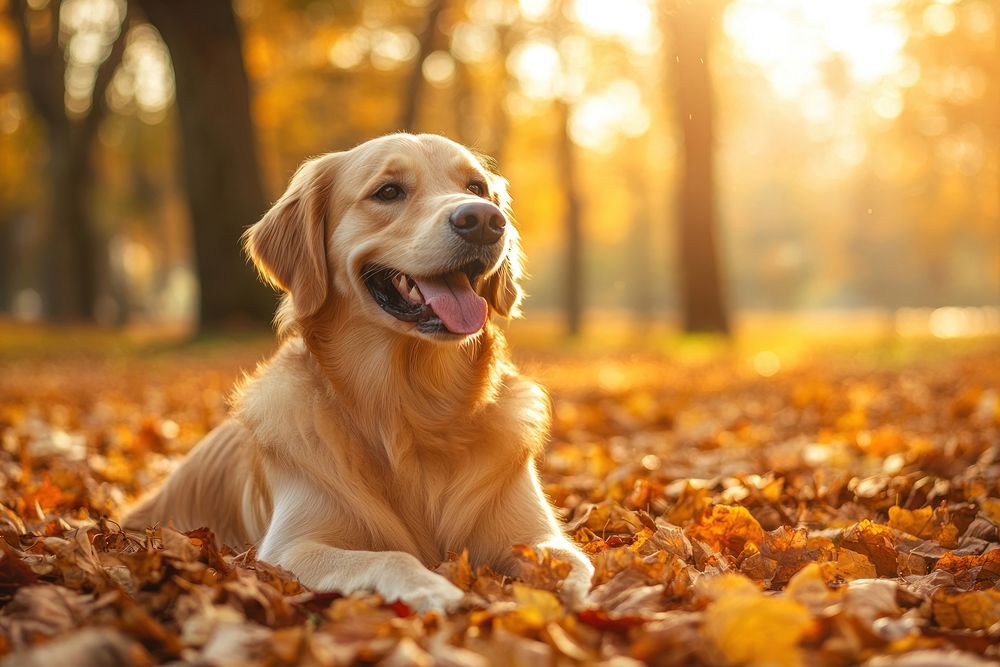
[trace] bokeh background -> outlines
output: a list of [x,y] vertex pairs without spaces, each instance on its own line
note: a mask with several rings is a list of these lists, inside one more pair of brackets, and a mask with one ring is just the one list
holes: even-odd
[[611,329],[733,332],[750,323],[793,317],[824,327],[875,327],[890,335],[971,336],[1000,332],[1000,2],[992,0],[282,0],[0,0],[0,316],[3,320],[90,323],[105,327],[171,327],[183,332],[267,324],[275,302],[239,254],[238,235],[267,209],[302,159],[401,129],[442,133],[495,157],[511,186],[529,261],[527,320],[559,337]]

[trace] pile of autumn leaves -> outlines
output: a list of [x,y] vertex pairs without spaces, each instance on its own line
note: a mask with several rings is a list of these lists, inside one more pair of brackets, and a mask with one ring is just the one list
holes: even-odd
[[113,521],[120,503],[163,475],[173,459],[224,415],[224,390],[234,373],[225,364],[157,367],[152,388],[148,373],[111,366],[80,375],[55,362],[10,369],[0,380],[0,653],[14,664],[151,664],[181,660],[234,664],[543,664],[606,661],[668,665],[981,665],[1000,658],[1000,366],[986,353],[887,371],[817,364],[759,379],[739,359],[691,368],[648,359],[589,362],[593,384],[559,383],[560,363],[539,368],[555,391],[554,443],[542,467],[547,492],[567,513],[569,530],[592,558],[597,572],[585,606],[567,610],[558,592],[569,565],[526,547],[516,547],[521,576],[507,580],[456,553],[437,570],[468,593],[462,610],[449,615],[415,614],[403,604],[369,595],[314,594],[249,552],[221,550],[206,530],[183,535],[167,528],[145,536],[123,534]]

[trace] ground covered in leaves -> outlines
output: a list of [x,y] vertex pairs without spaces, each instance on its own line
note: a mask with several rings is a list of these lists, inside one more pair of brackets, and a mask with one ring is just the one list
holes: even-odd
[[553,389],[556,415],[552,442],[542,468],[547,492],[566,513],[569,530],[596,564],[592,593],[582,609],[566,610],[557,594],[567,565],[527,548],[516,548],[524,568],[517,579],[504,579],[456,554],[437,570],[469,593],[463,610],[450,615],[416,614],[403,604],[368,595],[313,594],[286,573],[244,554],[220,549],[206,530],[183,535],[167,528],[145,537],[123,534],[114,522],[123,504],[164,476],[182,453],[225,416],[227,393],[240,368],[250,368],[262,351],[247,346],[119,355],[0,358],[0,653],[6,665],[153,664],[175,662],[252,665],[379,663],[428,665],[553,664],[606,661],[621,665],[992,665],[1000,655],[1000,347],[987,347],[894,365],[815,360],[782,369],[735,353],[694,364],[649,357],[536,359],[527,365]]

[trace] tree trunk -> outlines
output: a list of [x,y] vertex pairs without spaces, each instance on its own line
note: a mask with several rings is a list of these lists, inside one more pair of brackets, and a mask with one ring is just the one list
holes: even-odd
[[170,53],[174,70],[181,139],[181,162],[190,213],[200,293],[199,319],[201,329],[214,329],[225,325],[269,321],[274,309],[274,300],[244,260],[239,242],[243,230],[262,215],[267,206],[259,176],[254,133],[250,111],[250,89],[241,51],[241,36],[229,0],[138,0],[151,23],[158,29]]
[[498,28],[499,33],[500,49],[499,58],[503,75],[492,91],[492,104],[491,125],[489,135],[489,145],[485,149],[497,162],[502,169],[505,164],[506,150],[510,132],[510,120],[506,103],[511,87],[511,77],[506,67],[514,39],[512,29],[508,26],[502,26]]
[[[98,128],[107,111],[105,93],[125,51],[125,39],[129,26],[129,15],[125,15],[107,56],[97,69],[89,112],[80,119],[68,117],[64,103],[65,55],[59,41],[61,1],[55,0],[33,10],[25,0],[10,0],[5,9],[19,35],[21,64],[25,86],[35,111],[45,124],[49,156],[47,168],[49,205],[44,253],[48,261],[42,281],[47,313],[51,319],[64,322],[93,320],[98,292],[97,268],[100,247],[90,217],[87,195],[93,183],[90,159]],[[48,25],[45,31],[33,30],[32,25]],[[35,20],[42,11],[48,14],[44,21]]]
[[97,281],[97,254],[99,250],[89,213],[86,194],[91,183],[88,166],[88,148],[69,141],[69,130],[56,129],[49,132],[49,168],[51,200],[51,242],[52,262],[48,268],[47,274],[49,281],[48,298],[49,316],[56,321],[93,321],[98,292]]
[[581,208],[577,185],[575,150],[568,130],[570,109],[567,102],[558,99],[553,102],[556,106],[558,119],[556,152],[557,168],[564,197],[564,219],[566,246],[564,303],[565,307],[566,329],[569,336],[578,336],[582,330],[583,300],[583,234],[581,216]]
[[16,281],[15,274],[15,263],[18,259],[15,252],[15,229],[16,219],[13,215],[9,217],[0,217],[0,312],[11,312],[13,307],[14,286]]
[[417,119],[426,84],[423,77],[422,66],[424,61],[436,47],[440,30],[439,24],[446,5],[446,0],[434,0],[428,10],[425,24],[418,37],[419,47],[404,90],[403,103],[398,122],[398,129],[407,132],[415,132]]
[[[631,250],[629,259],[631,288],[630,292],[632,309],[637,322],[644,328],[652,322],[654,308],[652,286],[653,265],[651,251],[652,222],[647,194],[648,190],[644,170],[640,164],[630,161],[628,169],[629,189],[632,205],[632,219]],[[637,149],[636,154],[641,155],[642,151]]]
[[676,81],[675,87],[677,118],[683,141],[683,163],[680,175],[679,202],[679,259],[683,331],[688,332],[706,332],[729,333],[729,324],[724,299],[716,242],[714,193],[714,108],[709,65],[710,37],[717,8],[715,0],[700,0],[696,2],[677,2],[676,12],[666,18],[673,38]]

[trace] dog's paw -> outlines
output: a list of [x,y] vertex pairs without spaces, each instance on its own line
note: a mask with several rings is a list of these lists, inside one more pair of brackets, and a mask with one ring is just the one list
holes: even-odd
[[429,572],[427,577],[407,590],[400,590],[395,597],[403,602],[416,611],[421,613],[426,611],[451,612],[458,608],[459,604],[466,594],[460,589],[439,575]]
[[387,552],[382,556],[385,573],[376,580],[376,589],[386,601],[402,601],[412,609],[420,613],[430,610],[445,612],[451,611],[457,608],[465,593],[442,576],[429,570],[412,555],[399,552]]
[[578,610],[585,606],[585,603],[591,587],[590,578],[585,576],[575,576],[571,576],[564,580],[559,590],[559,595],[568,610]]
[[589,561],[582,558],[573,563],[572,570],[562,583],[559,591],[561,599],[569,610],[578,610],[586,606],[586,601],[592,586],[592,580],[594,572],[594,567]]

